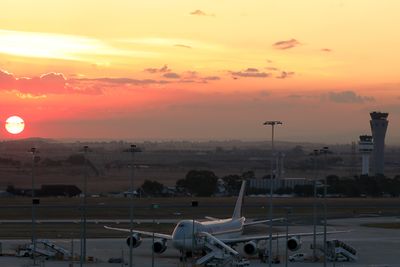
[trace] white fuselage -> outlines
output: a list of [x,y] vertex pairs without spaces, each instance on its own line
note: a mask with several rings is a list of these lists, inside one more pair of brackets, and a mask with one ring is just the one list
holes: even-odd
[[183,220],[178,223],[175,228],[172,235],[172,242],[174,247],[182,251],[189,251],[202,250],[205,243],[198,243],[195,238],[197,233],[206,232],[218,238],[234,238],[238,237],[242,234],[245,217],[235,219],[227,219],[211,221],[200,222],[195,220]]

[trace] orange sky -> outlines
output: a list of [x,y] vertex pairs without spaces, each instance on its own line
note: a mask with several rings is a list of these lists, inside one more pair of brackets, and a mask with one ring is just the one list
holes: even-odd
[[[359,134],[369,133],[369,112],[374,110],[389,111],[388,143],[399,143],[400,99],[398,70],[400,60],[399,1],[354,0],[350,1],[291,0],[271,1],[245,0],[129,1],[124,0],[84,1],[59,0],[55,1],[5,0],[1,2],[0,31],[0,121],[12,115],[19,115],[26,120],[26,130],[20,137],[146,139],[269,139],[269,130],[263,128],[262,121],[276,119],[284,121],[277,134],[278,139],[297,141],[313,141],[348,143],[357,139]],[[10,138],[3,128],[0,139]]]

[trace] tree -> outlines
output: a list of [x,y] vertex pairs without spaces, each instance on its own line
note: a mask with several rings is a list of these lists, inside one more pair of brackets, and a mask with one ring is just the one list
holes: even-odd
[[238,175],[227,175],[222,178],[226,186],[226,188],[230,195],[231,194],[237,194],[237,192],[239,192],[241,185],[242,179],[243,178]]
[[153,195],[158,195],[162,194],[164,186],[164,185],[156,181],[145,180],[143,184],[142,183],[141,188],[146,194]]
[[293,190],[294,193],[299,196],[306,197],[313,196],[313,185],[296,185]]
[[85,163],[85,156],[82,154],[73,154],[69,156],[66,160],[66,162],[67,162],[73,165],[84,165]]
[[179,187],[186,188],[189,192],[198,196],[210,196],[216,191],[218,177],[211,171],[205,170],[190,170],[186,175],[185,179],[178,180],[176,184],[178,188]]
[[255,178],[255,174],[254,171],[247,171],[242,174],[242,178],[246,180],[249,179],[253,179]]

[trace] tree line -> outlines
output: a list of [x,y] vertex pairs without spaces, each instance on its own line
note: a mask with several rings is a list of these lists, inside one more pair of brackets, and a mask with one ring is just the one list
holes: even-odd
[[[341,177],[334,175],[329,175],[327,178],[327,191],[328,195],[342,197],[400,197],[400,174],[392,178],[381,176],[367,176]],[[179,179],[176,183],[176,190],[179,192],[185,192],[189,195],[200,196],[205,197],[214,195],[217,191],[219,178],[214,172],[207,170],[191,170],[186,174],[185,178]],[[225,195],[236,195],[240,188],[241,182],[244,180],[255,178],[254,172],[249,171],[238,175],[234,174],[221,177],[224,183]],[[314,193],[314,188],[312,184],[297,185],[292,188],[278,188],[274,190],[274,194],[289,194],[301,197],[311,197]],[[148,195],[161,195],[164,185],[156,181],[152,181],[146,180],[140,188]],[[264,194],[269,193],[269,188],[264,189],[248,188],[246,194]],[[320,180],[317,187],[317,193],[319,196],[323,195],[323,180]]]

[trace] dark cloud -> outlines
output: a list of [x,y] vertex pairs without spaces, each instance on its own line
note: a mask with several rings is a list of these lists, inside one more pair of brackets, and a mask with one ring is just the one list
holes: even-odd
[[258,72],[260,71],[256,68],[247,68],[246,72]]
[[283,50],[293,48],[301,44],[300,42],[293,38],[289,40],[279,41],[273,44],[273,46],[274,48]]
[[326,48],[321,49],[322,52],[332,52],[332,49]]
[[184,48],[191,49],[192,47],[188,45],[180,44],[176,44],[173,46]]
[[181,75],[183,79],[194,79],[199,77],[198,72],[194,71],[187,71],[185,72]]
[[201,76],[198,72],[194,71],[186,71],[181,75],[181,79],[180,82],[187,83],[206,83],[209,81],[213,81],[220,80],[220,77],[218,76]]
[[24,98],[38,99],[45,97],[49,94],[87,94],[94,95],[103,94],[105,89],[116,88],[123,88],[129,86],[138,86],[157,85],[173,83],[206,83],[211,81],[215,81],[221,78],[217,76],[201,76],[195,71],[187,71],[181,74],[171,72],[167,65],[160,68],[146,69],[145,71],[152,73],[163,73],[164,79],[139,79],[124,77],[108,77],[88,78],[75,75],[71,78],[67,79],[62,73],[50,72],[37,77],[25,77],[17,78],[11,73],[0,69],[0,91],[6,91],[15,92],[19,97]]
[[147,68],[144,70],[145,72],[154,73],[164,73],[169,72],[172,70],[170,69],[169,69],[167,65],[162,66],[164,67],[158,68]]
[[220,80],[220,77],[216,76],[208,76],[201,78],[206,81],[211,81]]
[[197,10],[191,12],[190,15],[199,16],[214,16],[213,14],[209,14],[201,10],[197,9]]
[[120,78],[114,78],[104,77],[102,78],[94,78],[90,79],[86,78],[79,79],[75,79],[76,82],[100,82],[109,84],[130,85],[138,85],[157,84],[165,84],[170,82],[164,80],[144,79],[135,79],[122,77]]
[[328,100],[337,103],[360,103],[371,102],[375,101],[374,97],[357,95],[354,91],[350,91],[332,92],[328,92],[327,95]]
[[181,76],[178,74],[173,72],[169,72],[167,73],[166,73],[162,76],[169,79],[179,79]]
[[282,71],[279,75],[274,78],[280,79],[284,79],[292,77],[295,73],[294,72],[290,72]]
[[256,68],[247,68],[247,69],[243,71],[239,71],[233,72],[235,71],[230,71],[230,72],[234,79],[236,79],[239,77],[246,77],[261,78],[265,78],[270,77],[270,75],[269,73],[261,72]]

